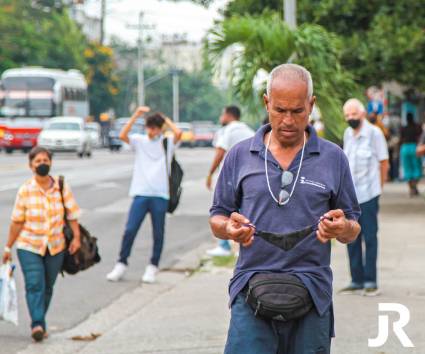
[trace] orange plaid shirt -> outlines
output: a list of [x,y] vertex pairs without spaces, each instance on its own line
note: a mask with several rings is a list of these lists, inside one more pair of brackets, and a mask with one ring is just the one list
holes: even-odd
[[[64,210],[60,193],[58,178],[54,178],[54,183],[52,187],[46,191],[41,188],[33,177],[22,185],[18,191],[14,208],[11,219],[13,222],[23,223],[23,228],[17,240],[17,248],[33,252],[45,256],[47,247],[51,255],[56,255],[65,249],[65,239],[63,234],[64,218]],[[77,220],[80,215],[80,210],[74,198],[69,186],[65,183],[63,193],[68,220]]]

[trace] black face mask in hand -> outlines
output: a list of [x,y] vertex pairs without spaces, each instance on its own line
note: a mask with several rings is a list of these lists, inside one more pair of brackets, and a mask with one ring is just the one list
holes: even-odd
[[[279,248],[285,251],[288,251],[295,247],[296,245],[312,233],[317,230],[320,222],[324,218],[321,218],[318,222],[313,225],[307,227],[293,232],[283,234],[279,234],[267,232],[256,230],[255,235],[261,238]],[[327,218],[331,221],[333,219]]]

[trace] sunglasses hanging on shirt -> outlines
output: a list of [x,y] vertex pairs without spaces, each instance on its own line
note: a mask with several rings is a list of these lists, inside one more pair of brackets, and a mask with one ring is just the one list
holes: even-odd
[[267,156],[271,140],[272,131],[270,131],[266,147],[265,154],[265,171],[268,188],[270,194],[274,201],[280,206],[286,205],[288,203],[294,192],[296,184],[298,180],[301,169],[303,163],[304,151],[305,151],[306,139],[305,132],[304,134],[304,138],[301,156],[301,160],[298,169],[295,181],[293,185],[290,193],[284,189],[288,186],[293,182],[293,173],[289,171],[283,171],[281,178],[281,188],[279,194],[278,199],[276,198],[271,189],[268,173]]

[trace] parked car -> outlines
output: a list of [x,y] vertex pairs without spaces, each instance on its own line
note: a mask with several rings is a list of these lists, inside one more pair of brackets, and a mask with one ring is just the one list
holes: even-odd
[[33,147],[37,144],[37,138],[43,127],[43,121],[35,118],[15,118],[13,119],[8,119],[3,121],[0,126],[0,148],[5,150],[9,154],[16,150],[20,150],[24,152],[28,152]]
[[195,145],[195,135],[194,131],[193,126],[191,123],[179,122],[181,123],[176,123],[177,127],[182,130],[182,136],[180,141],[180,145],[183,146],[194,147]]
[[[119,139],[119,135],[121,131],[125,124],[129,121],[130,117],[121,117],[114,121],[109,132],[109,147],[110,151],[119,151],[125,144]],[[129,134],[139,133],[140,134],[144,134],[144,122],[140,119],[135,122]]]
[[54,152],[68,151],[77,153],[79,157],[85,156],[90,157],[92,152],[91,143],[89,134],[85,128],[85,123],[83,118],[77,117],[52,117],[49,121],[38,137],[38,145],[49,149]]
[[193,129],[194,129],[195,142],[195,146],[201,147],[203,146],[208,147],[213,146],[214,137],[217,130],[217,129],[216,125],[212,124],[196,124]]
[[90,139],[91,143],[91,146],[95,148],[99,148],[100,147],[102,143],[101,138],[101,127],[99,123],[95,122],[88,122],[90,123],[86,123],[86,129],[89,134]]

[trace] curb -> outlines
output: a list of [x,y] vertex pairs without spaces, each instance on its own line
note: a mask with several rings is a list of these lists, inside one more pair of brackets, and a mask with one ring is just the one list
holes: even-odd
[[67,354],[76,353],[84,349],[90,342],[70,340],[75,336],[89,336],[93,334],[100,334],[100,338],[104,334],[112,330],[160,297],[165,295],[180,284],[190,275],[200,268],[201,264],[201,259],[207,249],[212,246],[210,242],[206,242],[194,249],[186,253],[172,266],[168,268],[162,269],[158,275],[159,282],[155,284],[141,284],[129,292],[122,295],[105,307],[89,315],[88,318],[71,328],[64,331],[51,334],[49,339],[41,345],[33,343],[28,346],[24,349],[18,352],[18,354]]

